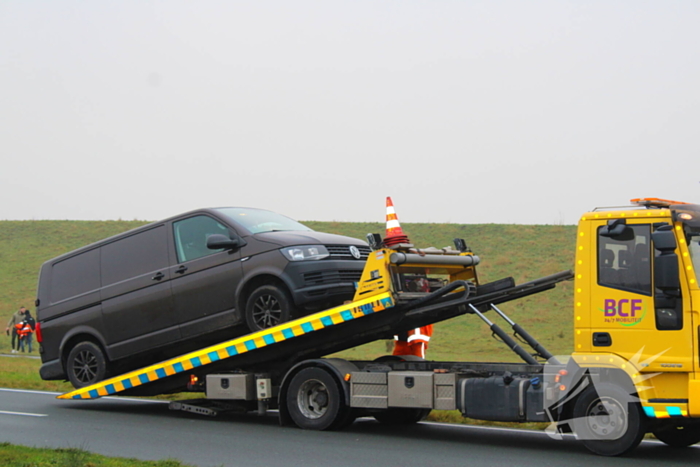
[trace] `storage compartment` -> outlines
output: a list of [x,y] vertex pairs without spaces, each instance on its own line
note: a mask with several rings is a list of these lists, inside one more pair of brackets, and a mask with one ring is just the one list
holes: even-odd
[[426,408],[433,408],[433,373],[429,372],[390,372],[388,375],[388,387],[389,389],[388,402],[389,407]]
[[216,375],[207,375],[206,380],[206,396],[210,399],[250,400],[256,400],[256,392],[255,379],[253,374],[220,374]]
[[350,403],[351,407],[366,408],[388,408],[388,397],[387,374],[382,372],[352,372],[350,381],[351,401]]
[[436,373],[434,376],[434,403],[433,408],[437,410],[454,410],[457,408],[456,397],[456,373]]
[[496,376],[485,378],[471,378],[463,379],[459,382],[458,407],[464,416],[476,419],[498,421],[525,421],[527,412],[527,391],[530,386],[530,379],[507,376]]

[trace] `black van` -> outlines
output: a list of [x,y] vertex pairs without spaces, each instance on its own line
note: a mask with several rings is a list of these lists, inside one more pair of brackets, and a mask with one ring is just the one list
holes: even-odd
[[289,218],[269,211],[249,208],[215,208],[194,211],[132,230],[44,262],[40,271],[36,311],[40,329],[42,366],[39,373],[44,380],[67,379],[77,388],[92,384],[105,378],[253,331],[259,330],[311,312],[338,305],[352,297],[370,250],[365,242],[344,236],[316,232]]

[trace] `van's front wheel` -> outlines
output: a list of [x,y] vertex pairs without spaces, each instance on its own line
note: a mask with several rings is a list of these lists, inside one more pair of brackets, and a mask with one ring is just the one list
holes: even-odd
[[246,302],[246,322],[249,329],[254,332],[272,327],[287,321],[291,318],[293,303],[287,292],[278,286],[272,285],[263,285],[254,290]]
[[68,377],[72,385],[77,389],[96,383],[104,379],[107,375],[107,363],[103,352],[99,346],[92,342],[88,341],[77,343],[70,352],[67,359],[67,371]]

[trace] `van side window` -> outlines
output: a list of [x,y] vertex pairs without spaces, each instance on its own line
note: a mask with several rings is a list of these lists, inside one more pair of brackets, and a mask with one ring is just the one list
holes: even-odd
[[101,260],[102,286],[106,286],[166,268],[169,264],[168,259],[167,240],[165,226],[161,226],[127,237],[105,245],[101,249]]
[[99,249],[93,249],[54,264],[52,268],[50,290],[50,302],[55,303],[65,299],[100,289]]
[[651,277],[651,267],[650,254],[651,250],[650,225],[628,225],[634,232],[634,237],[629,239],[617,239],[600,235],[602,228],[598,228],[598,284],[604,286],[646,295],[652,296]]
[[219,234],[230,236],[229,229],[217,221],[207,216],[202,215],[175,222],[173,224],[175,243],[179,263],[196,259],[223,251],[223,249],[213,250],[207,248],[206,243],[208,237],[213,234]]

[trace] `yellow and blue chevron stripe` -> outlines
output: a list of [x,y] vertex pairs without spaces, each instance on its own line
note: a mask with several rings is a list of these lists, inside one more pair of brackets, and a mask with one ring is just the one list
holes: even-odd
[[677,406],[667,406],[659,407],[643,406],[644,411],[647,416],[651,418],[667,418],[688,417],[688,411],[684,408]]
[[395,306],[391,293],[387,292],[382,294],[317,313],[264,330],[250,334],[193,352],[153,365],[117,376],[56,397],[60,399],[92,399],[110,395],[199,367],[303,335],[385,310]]

